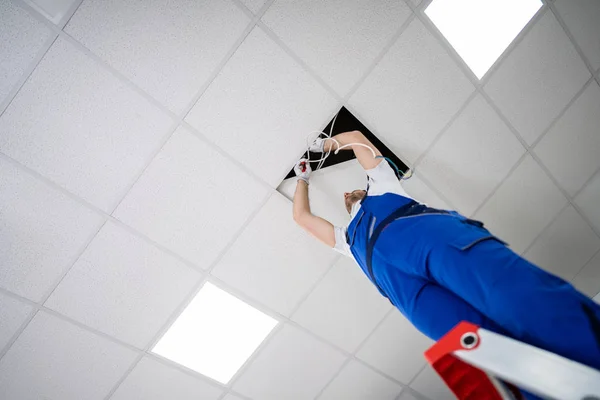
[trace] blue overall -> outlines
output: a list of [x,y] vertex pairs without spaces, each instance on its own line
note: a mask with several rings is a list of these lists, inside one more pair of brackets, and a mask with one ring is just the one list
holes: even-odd
[[561,279],[540,269],[513,252],[501,241],[484,228],[482,223],[471,220],[455,212],[433,209],[396,194],[389,193],[379,196],[366,196],[347,230],[347,240],[354,258],[383,295],[410,320],[415,327],[436,341],[461,321],[469,321],[485,328],[550,351],[600,370],[600,306]]

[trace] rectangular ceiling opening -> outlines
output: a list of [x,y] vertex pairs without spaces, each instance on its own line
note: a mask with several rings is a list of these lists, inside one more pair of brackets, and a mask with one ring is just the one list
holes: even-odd
[[[386,146],[362,123],[349,111],[343,106],[338,113],[326,126],[322,131],[333,136],[340,133],[357,130],[361,131],[373,144],[376,148],[380,150],[383,156],[390,159],[398,168],[402,174],[406,173],[409,169],[407,165]],[[342,163],[352,160],[356,158],[353,151],[346,151],[342,150],[337,154],[331,153],[322,165],[321,170]],[[285,178],[286,179],[295,177],[295,174],[292,168]],[[311,159],[317,160],[322,156],[317,153],[312,153]],[[318,162],[311,161],[311,166],[314,171],[317,166]],[[308,152],[303,155],[304,159],[308,157]]]

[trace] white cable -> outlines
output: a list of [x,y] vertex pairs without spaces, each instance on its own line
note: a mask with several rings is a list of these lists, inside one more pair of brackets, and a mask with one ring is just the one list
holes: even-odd
[[[370,150],[374,158],[378,157],[373,148],[363,143],[351,143],[341,146],[339,142],[333,138],[333,128],[339,113],[337,113],[332,122],[329,134],[321,131],[312,131],[307,136],[307,149],[311,147],[309,146],[317,140],[321,135],[325,136],[324,141],[329,140],[334,142],[337,147],[333,154],[338,154],[341,149],[353,146],[361,146]],[[308,155],[307,160],[308,163],[313,162],[319,162],[315,170],[316,171],[320,169],[331,154],[333,145],[331,143],[328,151],[323,153],[322,157],[316,160],[310,160],[310,154],[311,152],[307,150]],[[402,174],[403,176],[398,178],[401,180],[406,180],[412,177],[413,173],[413,169],[411,167],[406,175],[396,168],[397,172]],[[309,137],[315,133],[319,133],[316,138],[309,142]]]

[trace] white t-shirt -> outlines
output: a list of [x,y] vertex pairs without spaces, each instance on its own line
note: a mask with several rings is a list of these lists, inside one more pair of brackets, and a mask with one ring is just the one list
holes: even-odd
[[[364,171],[367,173],[369,184],[368,196],[378,196],[388,193],[392,193],[411,198],[402,187],[400,181],[397,177],[395,172],[386,160],[382,160],[375,168]],[[352,257],[351,251],[346,239],[347,226],[343,227],[335,227],[335,244],[334,249],[342,254]],[[353,206],[350,216],[350,222],[361,208],[360,202],[356,202]]]

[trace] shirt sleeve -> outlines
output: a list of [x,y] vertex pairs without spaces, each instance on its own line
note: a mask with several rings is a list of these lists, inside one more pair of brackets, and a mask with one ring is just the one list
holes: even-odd
[[346,228],[336,226],[334,229],[335,235],[335,245],[333,249],[338,252],[349,257],[352,257],[351,251],[346,239]]
[[369,178],[369,195],[372,196],[382,195],[386,193],[394,193],[404,197],[411,198],[404,189],[393,168],[389,164],[387,160],[383,160],[374,168],[366,171]]

